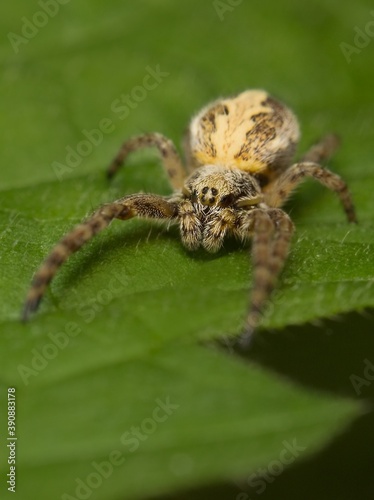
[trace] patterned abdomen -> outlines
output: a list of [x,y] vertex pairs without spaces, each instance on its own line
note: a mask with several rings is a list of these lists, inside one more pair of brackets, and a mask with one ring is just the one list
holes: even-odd
[[215,101],[201,110],[192,120],[190,127],[190,146],[191,154],[195,164],[199,166],[210,164],[220,165],[230,168],[238,168],[253,174],[258,173],[271,174],[290,165],[299,137],[299,129],[297,119],[290,110],[263,90],[250,90],[242,93],[232,98]]

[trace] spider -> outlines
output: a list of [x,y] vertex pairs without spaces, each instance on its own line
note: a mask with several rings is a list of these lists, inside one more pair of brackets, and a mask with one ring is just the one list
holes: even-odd
[[48,284],[68,257],[111,223],[113,219],[127,220],[136,217],[164,220],[179,224],[182,243],[190,251],[202,247],[209,252],[217,252],[222,246],[226,236],[231,235],[244,242],[252,238],[253,283],[250,302],[243,331],[238,339],[241,347],[247,347],[287,258],[294,226],[290,218],[281,208],[297,185],[307,177],[312,177],[337,194],[342,204],[349,222],[357,222],[354,207],[346,183],[337,175],[318,163],[333,154],[339,143],[335,135],[329,135],[312,147],[298,163],[290,164],[300,136],[297,119],[290,109],[263,90],[247,90],[233,97],[214,101],[205,107],[193,117],[184,141],[185,159],[183,163],[172,141],[159,133],[150,133],[131,138],[124,143],[107,170],[107,178],[112,178],[131,152],[143,147],[157,147],[174,194],[167,196],[141,193],[129,195],[101,206],[57,243],[34,276],[21,316],[25,320],[37,309]]

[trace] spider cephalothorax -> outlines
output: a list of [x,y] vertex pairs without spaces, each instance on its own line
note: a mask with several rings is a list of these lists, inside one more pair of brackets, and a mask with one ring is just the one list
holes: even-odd
[[182,241],[189,250],[196,250],[200,245],[210,252],[214,252],[220,249],[227,233],[243,239],[249,238],[249,221],[248,212],[261,202],[262,198],[260,188],[256,180],[249,174],[239,170],[211,165],[207,165],[198,169],[188,177],[182,189],[182,197],[178,201],[178,216]]
[[34,276],[23,311],[24,321],[37,308],[47,286],[59,268],[69,256],[115,219],[127,220],[133,217],[142,217],[165,220],[179,224],[183,244],[191,251],[201,247],[214,253],[222,247],[226,234],[244,241],[251,237],[254,274],[250,305],[240,343],[247,346],[254,328],[258,325],[262,311],[276,283],[277,278],[285,263],[294,227],[288,215],[280,208],[297,185],[306,177],[313,177],[339,196],[349,221],[356,222],[354,207],[347,186],[339,176],[320,166],[318,162],[329,157],[337,147],[338,142],[335,136],[329,135],[310,149],[300,162],[289,166],[299,138],[299,130],[296,118],[288,108],[260,89],[244,92],[232,98],[218,100],[205,107],[192,119],[185,142],[186,165],[183,164],[172,142],[159,133],[146,134],[127,140],[109,167],[108,177],[112,177],[123,163],[129,153],[139,148],[153,146],[159,150],[174,193],[167,197],[143,193],[126,196],[99,208],[87,219],[77,226],[56,245]]

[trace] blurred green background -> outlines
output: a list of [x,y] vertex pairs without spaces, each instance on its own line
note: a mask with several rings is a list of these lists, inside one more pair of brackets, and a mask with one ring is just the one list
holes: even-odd
[[[373,100],[374,11],[370,1],[257,2],[209,1],[174,2],[166,0],[135,2],[87,0],[65,2],[20,0],[4,7],[0,22],[1,93],[0,320],[1,434],[6,428],[6,387],[16,386],[18,398],[17,428],[19,432],[17,491],[19,498],[30,498],[30,491],[40,499],[78,498],[75,481],[92,473],[92,461],[101,462],[119,445],[119,436],[152,415],[156,399],[169,397],[181,407],[143,442],[136,453],[121,448],[127,461],[88,495],[93,499],[172,498],[269,499],[373,499],[373,372],[365,372],[365,359],[374,364],[374,341],[372,332],[373,280]],[[209,101],[249,88],[263,88],[290,105],[300,119],[302,134],[299,155],[321,135],[334,130],[342,137],[342,147],[330,164],[351,186],[361,224],[349,228],[334,196],[311,182],[301,188],[288,206],[298,230],[287,267],[249,355],[245,359],[200,342],[239,331],[251,283],[247,250],[229,244],[218,256],[190,255],[181,248],[177,230],[166,230],[145,222],[116,223],[67,264],[53,283],[39,314],[27,325],[19,324],[19,311],[33,272],[56,240],[98,204],[140,190],[168,194],[167,182],[154,152],[138,153],[109,185],[103,171],[125,137],[157,130],[179,143],[192,114]],[[253,473],[262,480],[287,443],[295,439],[308,450],[278,474],[270,475],[262,494],[245,479]],[[80,330],[45,366],[34,369],[32,362],[58,332],[65,332],[70,321]],[[97,142],[69,166],[67,154],[80,148],[89,134]],[[145,92],[141,88],[147,74],[157,74],[158,84]],[[7,493],[4,477],[7,466],[2,457],[1,496]],[[21,366],[31,369],[25,380]],[[105,124],[105,133],[92,132]]]

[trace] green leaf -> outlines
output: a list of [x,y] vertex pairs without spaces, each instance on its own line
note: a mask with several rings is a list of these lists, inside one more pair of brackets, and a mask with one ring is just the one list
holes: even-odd
[[[104,499],[182,496],[181,489],[191,490],[185,497],[248,499],[257,495],[258,484],[270,473],[263,499],[298,498],[307,483],[309,498],[364,498],[372,489],[371,474],[364,474],[366,463],[372,463],[372,454],[361,450],[370,442],[372,387],[373,342],[371,317],[360,316],[363,310],[374,306],[372,254],[373,233],[372,102],[372,45],[355,52],[349,65],[341,50],[340,42],[354,43],[355,25],[363,29],[372,18],[369,3],[342,4],[274,2],[256,6],[243,2],[233,8],[229,2],[158,2],[126,3],[113,0],[51,4],[59,11],[14,51],[8,33],[25,37],[25,21],[33,22],[44,4],[21,1],[8,6],[0,21],[4,34],[0,43],[0,57],[3,65],[1,129],[0,218],[0,348],[1,489],[7,489],[7,387],[17,387],[17,497],[28,499],[32,490],[40,500],[63,497]],[[298,115],[304,132],[299,154],[322,134],[335,130],[342,136],[342,148],[329,165],[346,180],[354,194],[360,225],[349,226],[334,195],[309,181],[302,187],[287,206],[297,228],[290,257],[248,356],[244,358],[213,346],[211,340],[239,332],[245,314],[251,282],[250,250],[230,242],[216,255],[187,252],[181,245],[177,229],[142,221],[116,222],[66,263],[50,286],[39,313],[26,325],[19,322],[22,304],[33,273],[57,240],[99,204],[138,191],[169,194],[168,184],[154,152],[136,153],[110,185],[104,177],[105,168],[125,138],[146,131],[158,130],[179,143],[190,116],[210,100],[249,88],[265,88],[290,104]],[[326,462],[335,464],[328,473],[338,479],[322,489],[311,477],[323,477]],[[161,81],[144,95],[144,77],[157,72]],[[351,479],[345,470],[356,470],[362,488],[350,496]],[[79,480],[88,486],[77,492]],[[168,398],[174,407],[163,409]],[[112,459],[113,465],[97,465]]]

